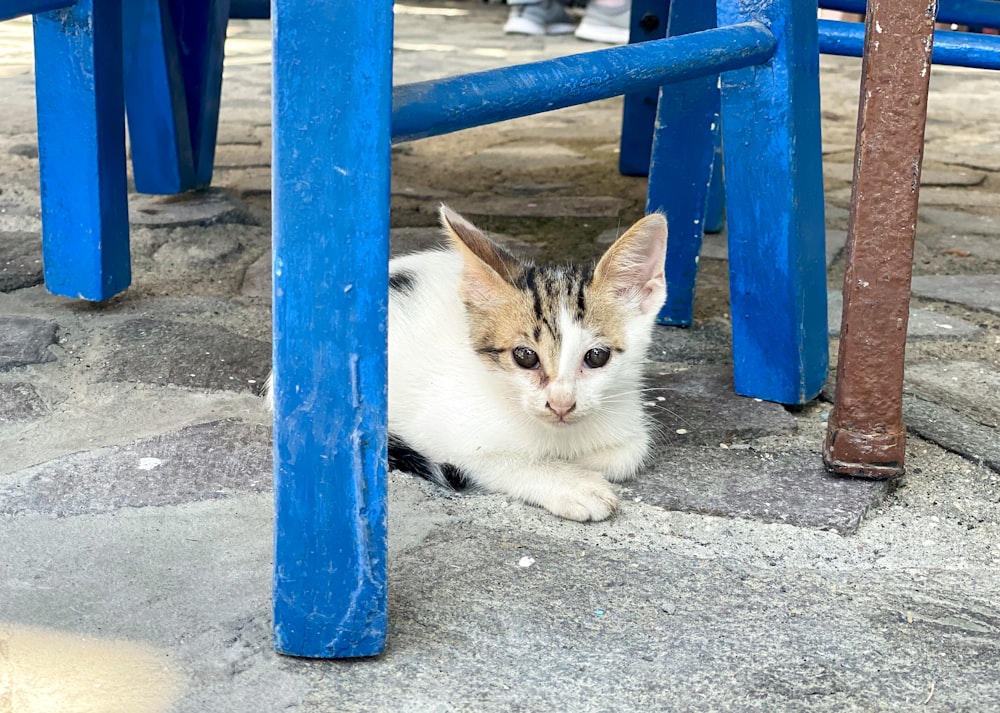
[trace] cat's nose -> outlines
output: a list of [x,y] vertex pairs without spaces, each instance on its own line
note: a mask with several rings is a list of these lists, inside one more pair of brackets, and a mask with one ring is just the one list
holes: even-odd
[[556,401],[547,401],[546,407],[562,420],[577,407],[575,401],[562,402]]

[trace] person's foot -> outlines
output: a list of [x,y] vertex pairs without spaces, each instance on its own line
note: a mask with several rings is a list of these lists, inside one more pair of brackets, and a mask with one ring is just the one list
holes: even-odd
[[509,17],[502,30],[508,34],[541,35],[545,34],[552,35],[568,34],[573,32],[576,26],[576,22],[566,11],[563,5],[556,0],[541,0],[541,2],[526,4],[511,4]]
[[622,3],[620,8],[606,7],[598,4],[591,0],[587,7],[583,18],[574,34],[579,39],[610,44],[627,44],[629,40],[630,24],[630,3]]

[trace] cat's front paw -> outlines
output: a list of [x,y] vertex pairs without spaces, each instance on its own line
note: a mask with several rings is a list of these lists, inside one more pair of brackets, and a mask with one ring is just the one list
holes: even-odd
[[539,504],[553,514],[559,517],[580,522],[605,520],[617,512],[618,502],[617,497],[608,482],[598,473],[593,473],[566,483],[543,498]]

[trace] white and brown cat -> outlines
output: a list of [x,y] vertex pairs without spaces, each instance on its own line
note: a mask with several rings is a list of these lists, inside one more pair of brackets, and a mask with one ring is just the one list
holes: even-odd
[[617,498],[609,483],[633,477],[645,461],[650,446],[650,423],[641,406],[643,370],[655,317],[665,298],[664,262],[667,237],[667,224],[662,214],[647,215],[622,235],[593,266],[543,266],[520,260],[447,207],[441,207],[441,219],[450,247],[397,257],[390,262],[389,352],[389,465],[453,488],[471,487],[506,494],[574,521],[602,520],[616,512]]
[[439,214],[450,246],[391,259],[388,345],[389,466],[455,489],[473,488],[504,493],[570,520],[604,520],[616,511],[617,498],[610,484],[635,476],[646,459],[650,444],[650,419],[644,414],[641,397],[644,366],[655,318],[665,299],[666,219],[660,214],[649,214],[623,233],[594,266],[539,266],[516,257],[445,205]]

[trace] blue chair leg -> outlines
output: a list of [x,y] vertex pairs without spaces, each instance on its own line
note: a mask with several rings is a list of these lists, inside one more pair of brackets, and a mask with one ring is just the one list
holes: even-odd
[[230,7],[229,0],[210,0],[201,4],[182,0],[131,0],[124,4],[126,97],[135,183],[137,190],[144,193],[173,194],[209,185],[211,181],[220,101],[225,33]]
[[[718,142],[719,110],[718,76],[710,76],[661,87],[655,127],[646,212],[662,210],[669,220],[669,236],[666,266],[667,299],[658,316],[659,324],[687,326],[691,324],[695,283],[700,249],[705,226],[706,206]],[[670,9],[670,34],[675,37],[715,26],[715,7],[699,0],[673,0]]]
[[705,228],[705,233],[718,233],[722,231],[725,225],[725,193],[723,167],[723,156],[721,142],[721,131],[718,131],[712,173],[707,202]]
[[121,0],[80,0],[73,7],[34,15],[35,61],[43,235],[43,255],[46,287],[55,294],[97,301],[105,300],[128,287],[131,278],[129,255],[122,60]]
[[392,5],[391,1],[315,3],[309,0],[284,0],[273,5],[274,85],[273,89],[274,173],[273,213],[275,457],[275,506],[274,643],[278,652],[307,657],[348,657],[374,655],[382,650],[387,627],[386,550],[386,398]]
[[[625,95],[619,161],[619,169],[622,174],[634,176],[647,176],[649,171],[653,137],[653,130],[657,109],[658,91],[653,90]],[[630,43],[664,38],[667,34],[670,0],[632,0]]]
[[769,63],[722,74],[722,128],[724,140],[735,386],[738,393],[787,404],[803,403],[817,394],[827,378],[828,362],[823,196],[819,110],[819,63],[815,0],[718,0],[719,26],[751,21],[764,22],[779,40],[777,50]]

